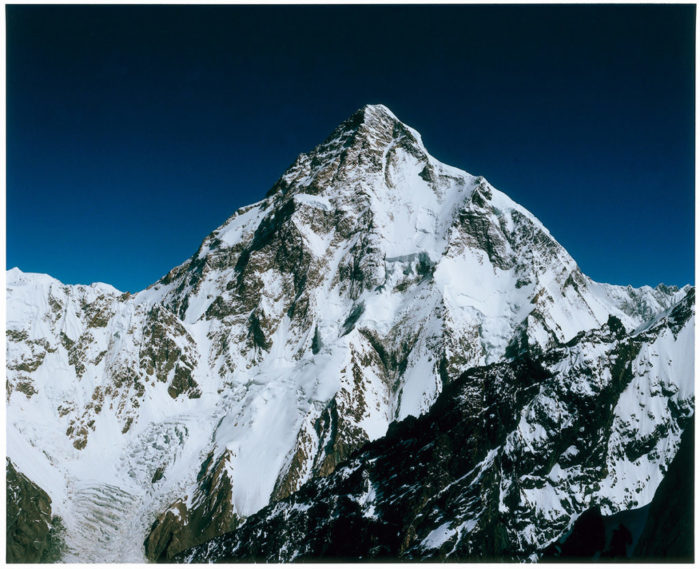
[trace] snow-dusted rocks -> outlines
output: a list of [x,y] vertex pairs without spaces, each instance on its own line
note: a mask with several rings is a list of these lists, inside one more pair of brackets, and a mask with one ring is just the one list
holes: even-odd
[[[383,436],[392,421],[425,413],[446,385],[466,370],[526,354],[537,356],[615,318],[628,330],[653,327],[690,289],[620,287],[592,282],[535,217],[484,180],[441,163],[428,154],[418,134],[381,105],[370,105],[356,112],[315,149],[300,156],[261,201],[238,211],[204,240],[195,255],[149,288],[134,295],[122,294],[107,285],[66,286],[46,276],[24,274],[14,269],[8,273],[8,454],[18,469],[47,492],[67,528],[65,560],[168,558],[187,547],[234,526],[272,501],[285,498],[314,476],[326,476],[364,443]],[[639,376],[663,383],[666,371],[664,343],[639,362]],[[100,522],[110,503],[119,503],[109,523]],[[657,392],[640,379],[640,399]],[[674,363],[692,369],[691,351]],[[619,493],[620,478],[609,478],[610,494]],[[133,546],[146,540],[145,550]]]
[[[193,562],[371,559],[516,561],[537,560],[546,546],[567,533],[579,516],[593,507],[609,515],[648,504],[680,445],[681,435],[693,416],[692,371],[672,365],[683,360],[694,325],[692,292],[646,331],[629,335],[614,316],[598,330],[583,333],[566,345],[547,351],[536,359],[524,354],[510,361],[471,369],[447,387],[426,415],[393,424],[386,436],[364,447],[328,477],[311,480],[294,495],[266,507],[234,531],[184,553],[177,560]],[[638,364],[652,357],[663,357],[670,367],[650,373]],[[648,391],[640,396],[642,383]]]

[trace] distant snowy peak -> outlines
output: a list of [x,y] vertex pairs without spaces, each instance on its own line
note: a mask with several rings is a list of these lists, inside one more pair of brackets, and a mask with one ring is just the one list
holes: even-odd
[[6,272],[6,282],[8,286],[14,286],[30,284],[34,286],[41,286],[74,287],[78,290],[84,291],[88,289],[91,289],[101,294],[116,295],[120,295],[123,293],[110,284],[99,282],[95,282],[89,285],[67,285],[55,278],[47,274],[35,273],[26,273],[22,271],[16,266]]

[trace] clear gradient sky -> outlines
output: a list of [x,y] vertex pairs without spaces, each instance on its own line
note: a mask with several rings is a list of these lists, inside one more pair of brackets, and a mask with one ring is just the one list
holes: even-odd
[[239,207],[260,199],[300,152],[309,151],[353,111],[367,103],[384,103],[402,120],[422,133],[425,146],[437,159],[485,178],[537,215],[592,279],[619,284],[683,284],[694,281],[694,5],[549,6],[36,6],[7,6],[7,266],[49,274],[67,283],[107,282],[122,290],[140,291],[195,252],[201,240]]

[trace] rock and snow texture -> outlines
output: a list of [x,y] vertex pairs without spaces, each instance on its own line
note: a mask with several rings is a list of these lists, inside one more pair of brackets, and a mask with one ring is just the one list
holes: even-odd
[[[635,289],[595,283],[581,273],[574,261],[533,215],[480,178],[440,163],[428,154],[417,132],[399,121],[385,106],[375,105],[358,110],[313,151],[301,155],[260,202],[241,209],[205,239],[195,255],[149,288],[135,295],[123,294],[107,285],[67,286],[47,276],[8,271],[8,454],[18,469],[47,492],[68,530],[66,560],[135,560],[168,556],[235,525],[274,500],[285,498],[313,476],[325,476],[365,442],[384,436],[391,421],[426,412],[447,383],[468,369],[528,353],[536,356],[616,317],[627,330],[649,328],[689,291],[665,287]],[[635,365],[662,378],[670,373],[663,345]],[[646,405],[648,381],[641,379],[624,406]],[[611,493],[623,493],[624,476],[605,480]],[[692,349],[680,358],[692,374]],[[148,537],[145,550],[134,547]]]
[[[454,560],[509,561],[537,560],[546,546],[567,533],[581,514],[594,507],[607,515],[648,504],[678,450],[684,430],[691,427],[694,410],[692,373],[685,373],[685,354],[694,331],[694,296],[691,291],[668,315],[643,332],[628,335],[614,316],[600,329],[582,334],[568,344],[549,350],[536,359],[524,354],[508,362],[473,368],[447,386],[429,412],[417,419],[411,417],[391,427],[387,436],[365,446],[328,477],[312,479],[292,496],[272,504],[246,520],[238,529],[178,556],[179,561],[194,562],[348,560]],[[662,358],[668,367],[651,368],[646,365],[655,358]]]

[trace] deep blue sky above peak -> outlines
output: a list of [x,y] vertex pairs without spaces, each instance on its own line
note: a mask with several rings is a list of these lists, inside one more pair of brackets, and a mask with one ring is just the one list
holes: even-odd
[[260,200],[297,155],[318,145],[340,122],[366,103],[382,103],[422,134],[427,149],[439,160],[481,176],[533,212],[571,253],[584,272],[596,280],[621,284],[683,284],[694,281],[694,78],[695,5],[382,6],[103,6],[7,5],[7,266],[50,274],[67,283],[105,281],[123,290],[141,290],[195,252],[201,240],[239,207]]

